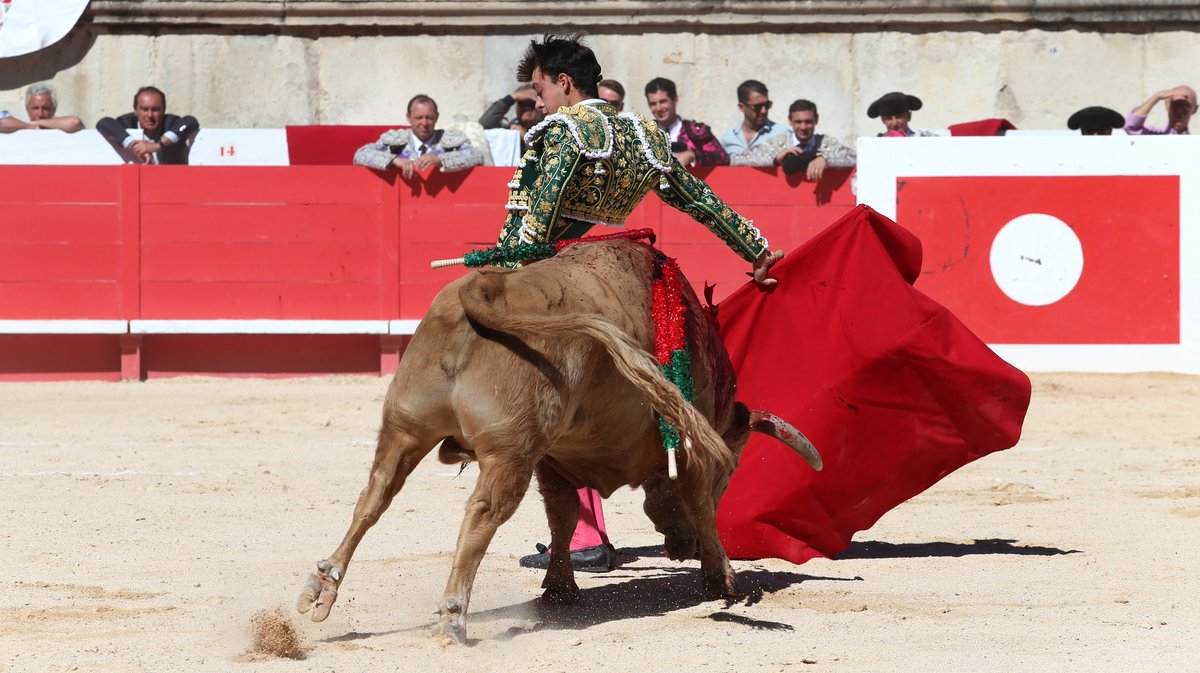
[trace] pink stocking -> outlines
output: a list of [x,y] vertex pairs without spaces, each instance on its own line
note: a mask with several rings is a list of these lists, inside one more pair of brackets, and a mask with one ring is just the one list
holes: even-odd
[[580,499],[580,512],[576,528],[573,535],[570,547],[572,551],[608,543],[609,539],[606,531],[600,496],[597,491],[587,488],[582,488],[577,491]]

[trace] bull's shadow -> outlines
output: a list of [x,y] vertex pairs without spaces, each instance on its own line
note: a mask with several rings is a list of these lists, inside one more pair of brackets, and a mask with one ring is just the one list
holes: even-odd
[[[477,623],[516,618],[524,623],[494,636],[497,640],[508,640],[526,633],[547,630],[580,630],[608,622],[658,616],[708,603],[714,610],[707,617],[716,621],[736,623],[755,630],[792,631],[792,625],[775,621],[759,620],[726,610],[736,605],[754,605],[767,593],[773,593],[808,581],[861,582],[862,577],[831,577],[798,573],[749,569],[738,572],[739,586],[747,595],[739,601],[713,600],[702,591],[698,564],[676,565],[662,558],[662,563],[648,566],[643,564],[623,570],[619,567],[604,577],[613,581],[601,586],[581,588],[578,602],[572,605],[557,605],[535,598],[520,604],[473,613],[469,619]],[[620,549],[621,557],[638,556],[661,557],[662,547]],[[588,576],[577,574],[577,580]]]

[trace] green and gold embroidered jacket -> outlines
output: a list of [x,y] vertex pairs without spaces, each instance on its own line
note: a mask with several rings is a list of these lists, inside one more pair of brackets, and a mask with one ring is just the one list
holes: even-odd
[[498,244],[507,248],[521,243],[546,242],[582,236],[593,224],[621,225],[651,188],[667,203],[705,225],[745,260],[754,261],[767,247],[767,243],[753,223],[732,210],[703,181],[691,175],[671,154],[669,140],[653,121],[631,112],[618,115],[611,105],[582,104],[563,107],[526,133],[529,148],[509,185],[508,213]]

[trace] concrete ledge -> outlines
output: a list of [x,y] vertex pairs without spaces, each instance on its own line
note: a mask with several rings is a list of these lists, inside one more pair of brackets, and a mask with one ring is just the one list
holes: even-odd
[[383,335],[388,334],[388,320],[272,320],[266,319],[230,320],[217,319],[213,320],[130,320],[129,325],[130,334],[357,334],[370,334]]
[[124,320],[51,320],[0,320],[0,334],[126,334],[129,330],[128,322]]
[[1181,0],[1112,1],[1096,0],[932,0],[925,2],[810,0],[564,0],[492,0],[474,3],[460,0],[362,0],[351,2],[316,0],[93,0],[87,15],[97,25],[188,27],[262,26],[286,33],[288,28],[300,29],[357,27],[419,33],[475,28],[495,33],[500,26],[512,33],[542,33],[551,22],[556,28],[657,29],[701,29],[705,32],[781,31],[814,32],[834,30],[925,29],[1088,26],[1094,28],[1108,27],[1140,32],[1200,23],[1200,3]]
[[395,335],[413,335],[421,320],[405,319],[398,319],[389,322],[388,330],[388,334]]

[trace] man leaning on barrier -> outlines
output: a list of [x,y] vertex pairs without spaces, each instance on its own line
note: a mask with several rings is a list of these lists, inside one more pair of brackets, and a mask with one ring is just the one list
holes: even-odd
[[56,91],[48,85],[38,84],[29,87],[25,93],[25,107],[29,122],[23,122],[11,115],[6,111],[0,110],[0,133],[9,133],[20,130],[58,130],[68,133],[73,133],[85,128],[79,117],[68,115],[58,116],[56,113],[58,105]]

